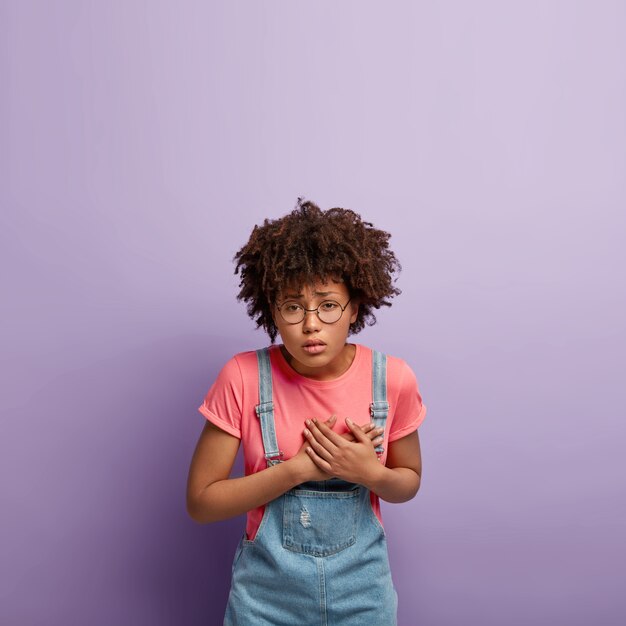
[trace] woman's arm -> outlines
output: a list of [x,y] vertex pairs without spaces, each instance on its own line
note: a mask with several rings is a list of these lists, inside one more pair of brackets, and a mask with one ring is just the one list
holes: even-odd
[[207,421],[200,436],[192,458],[187,485],[187,511],[191,518],[200,523],[206,523],[231,518],[267,503],[292,488],[299,483],[297,463],[283,462],[248,476],[229,479],[240,443],[238,438],[220,429]]
[[414,432],[388,444],[386,466],[379,464],[381,470],[367,487],[385,501],[396,503],[408,501],[414,497],[419,489],[421,482],[422,465],[420,445],[418,431]]
[[320,469],[351,482],[356,482],[364,485],[384,500],[397,503],[412,499],[416,494],[420,486],[422,467],[418,430],[388,444],[387,466],[380,463],[372,446],[359,426],[346,419],[347,424],[356,439],[352,443],[342,439],[324,424],[315,420],[307,422],[308,430],[305,434],[310,446],[306,451]]
[[[207,420],[201,433],[192,458],[187,483],[187,511],[191,518],[200,523],[205,523],[227,519],[239,515],[271,501],[302,482],[313,480],[326,480],[332,476],[316,466],[306,453],[306,441],[298,453],[288,460],[244,477],[229,478],[236,457],[240,442],[238,438],[220,429]],[[368,434],[363,435],[372,449],[375,431],[370,430]],[[332,426],[336,420],[332,418],[326,423]]]

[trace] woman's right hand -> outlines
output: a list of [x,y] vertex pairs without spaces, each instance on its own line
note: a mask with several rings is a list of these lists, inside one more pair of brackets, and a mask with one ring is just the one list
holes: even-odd
[[[298,473],[303,478],[298,482],[321,481],[329,479],[333,477],[319,468],[313,461],[306,451],[307,447],[310,447],[310,444],[305,438],[303,444],[296,455],[287,461],[292,463]],[[364,433],[368,436],[374,448],[383,442],[383,428],[377,428],[371,422],[360,426]],[[336,416],[332,415],[327,421],[323,422],[332,429],[336,422]],[[355,437],[350,431],[340,435],[349,441],[354,441]]]

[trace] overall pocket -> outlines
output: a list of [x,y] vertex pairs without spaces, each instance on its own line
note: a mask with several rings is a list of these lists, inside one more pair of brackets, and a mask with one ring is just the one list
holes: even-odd
[[295,488],[284,494],[283,539],[283,547],[291,551],[317,556],[327,556],[339,552],[355,543],[360,501],[360,486],[356,485],[347,491],[319,491],[302,488]]

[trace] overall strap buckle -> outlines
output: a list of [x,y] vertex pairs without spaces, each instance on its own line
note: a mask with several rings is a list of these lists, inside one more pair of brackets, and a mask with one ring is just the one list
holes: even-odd
[[265,454],[265,458],[269,465],[270,464],[275,464],[281,462],[281,460],[284,456],[284,452],[281,450],[279,450],[275,453],[267,453]]
[[373,401],[370,405],[370,414],[373,419],[383,419],[387,417],[389,409],[389,403],[386,401]]
[[274,406],[272,401],[267,402],[263,402],[255,406],[256,415],[260,418],[266,414],[273,414]]

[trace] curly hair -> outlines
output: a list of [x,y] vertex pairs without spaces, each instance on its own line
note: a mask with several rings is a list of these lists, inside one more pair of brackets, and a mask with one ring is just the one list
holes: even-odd
[[328,279],[343,280],[352,298],[358,299],[360,305],[357,319],[350,327],[350,334],[359,333],[366,324],[371,326],[377,321],[372,310],[391,305],[390,299],[402,292],[393,283],[402,266],[388,246],[389,233],[375,228],[350,209],[332,208],[324,211],[312,202],[298,198],[296,208],[284,217],[273,220],[265,219],[262,226],[255,226],[248,241],[234,256],[236,263],[235,274],[240,274],[238,300],[246,302],[248,315],[267,331],[273,344],[278,332],[272,316],[272,308],[281,292],[293,285],[313,285],[317,279],[325,283]]

